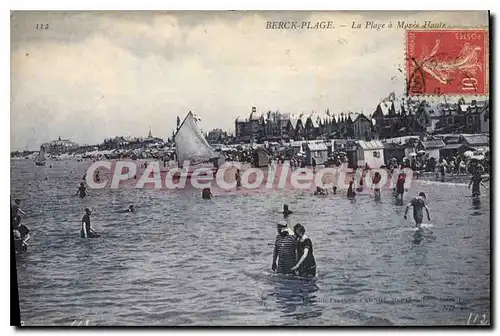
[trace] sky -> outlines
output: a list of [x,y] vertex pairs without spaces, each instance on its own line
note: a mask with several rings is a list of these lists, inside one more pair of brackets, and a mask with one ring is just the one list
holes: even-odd
[[[96,144],[115,136],[147,136],[151,126],[153,135],[166,139],[172,135],[178,115],[182,119],[190,110],[201,118],[200,126],[206,132],[214,128],[222,128],[234,133],[234,121],[239,116],[248,116],[253,105],[260,112],[272,110],[295,114],[324,111],[328,108],[332,113],[361,112],[371,115],[379,102],[391,92],[402,95],[405,89],[405,29],[353,29],[353,22],[365,25],[368,20],[378,23],[423,21],[444,22],[449,26],[472,27],[488,27],[488,12],[234,12],[53,12],[13,12],[11,16],[11,150],[36,149],[43,143],[60,137],[74,140],[80,144]],[[267,22],[282,20],[305,21],[334,21],[335,30],[266,29]],[[36,29],[37,24],[48,24],[48,29]]]

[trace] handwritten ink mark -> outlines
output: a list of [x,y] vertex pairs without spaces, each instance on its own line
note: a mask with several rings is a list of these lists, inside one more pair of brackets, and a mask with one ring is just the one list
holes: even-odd
[[[488,320],[485,314],[484,313],[479,321],[477,321],[480,316],[477,314],[475,315],[474,320],[473,319],[471,324],[471,319],[473,316],[473,315],[471,312],[467,321],[467,325],[488,325]],[[476,323],[477,322],[479,323]]]
[[36,24],[36,29],[39,30],[48,30],[49,28],[49,24],[47,23],[38,23],[40,24]]

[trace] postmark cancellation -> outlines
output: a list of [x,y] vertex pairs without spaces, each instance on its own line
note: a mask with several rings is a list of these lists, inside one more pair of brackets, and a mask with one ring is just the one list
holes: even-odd
[[489,69],[488,60],[489,38],[487,29],[466,29],[456,30],[407,30],[406,35],[406,82],[408,95],[487,95],[489,91],[488,73]]

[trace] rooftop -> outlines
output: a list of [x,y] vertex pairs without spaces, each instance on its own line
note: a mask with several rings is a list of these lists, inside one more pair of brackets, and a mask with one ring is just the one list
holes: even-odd
[[435,139],[437,140],[428,140],[420,141],[422,145],[425,149],[434,149],[441,148],[445,147],[445,143],[441,140],[439,139]]
[[465,141],[468,145],[475,146],[488,146],[489,144],[489,137],[485,135],[463,135],[463,137]]
[[459,143],[449,143],[451,144],[446,144],[444,148],[445,149],[455,150],[461,148],[463,146],[467,146],[467,145]]
[[301,119],[297,116],[293,115],[290,117],[290,121],[293,129],[295,130],[299,120]]
[[402,136],[404,137],[400,137],[384,139],[384,142],[390,143],[394,143],[396,142],[402,144],[403,144],[411,140],[412,139],[419,139],[419,136]]
[[388,142],[390,143],[384,142],[386,143],[383,143],[385,149],[393,149],[400,148],[404,148],[406,147],[402,144],[395,142]]
[[323,143],[307,143],[307,146],[310,151],[328,151],[327,144]]
[[[355,122],[359,119],[365,119],[370,122],[369,117],[368,117],[363,113],[353,113],[351,117],[353,121],[354,122]],[[372,120],[375,121],[375,120],[376,119]]]
[[372,150],[379,149],[383,149],[384,147],[384,143],[383,145],[382,141],[378,140],[367,141],[359,140],[358,143],[361,148],[365,150],[369,150],[374,149]]

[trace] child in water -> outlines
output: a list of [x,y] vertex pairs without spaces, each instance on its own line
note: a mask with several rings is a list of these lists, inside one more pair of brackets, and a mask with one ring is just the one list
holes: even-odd
[[364,175],[363,172],[360,178],[359,184],[357,190],[358,192],[362,192],[363,191],[364,181]]
[[443,159],[441,159],[440,161],[439,169],[441,177],[441,182],[444,182],[445,178],[445,176],[447,168],[447,162]]
[[238,168],[235,175],[236,185],[236,187],[239,188],[241,187],[241,176],[240,171]]
[[355,198],[354,185],[354,178],[349,182],[349,186],[347,192],[347,196],[349,199],[353,199]]
[[375,172],[372,182],[374,190],[374,195],[375,199],[380,199],[381,196],[380,191],[380,186],[379,184],[381,180],[381,176],[379,172]]
[[404,219],[407,219],[407,213],[410,207],[413,206],[413,215],[416,225],[419,229],[421,225],[423,220],[423,209],[425,208],[427,215],[428,220],[431,221],[430,214],[429,216],[429,211],[425,203],[426,199],[426,196],[424,192],[420,192],[418,197],[411,200],[411,202],[407,205],[404,216]]
[[405,175],[404,173],[400,173],[397,180],[396,185],[396,200],[403,202],[404,186],[405,182]]
[[80,186],[76,194],[77,195],[81,198],[83,198],[88,195],[89,195],[88,191],[87,191],[85,186],[83,182],[82,183],[81,181]]
[[210,188],[204,188],[202,191],[202,198],[205,199],[211,199],[212,197],[211,191]]
[[133,204],[131,205],[126,209],[124,209],[117,212],[121,213],[135,213],[135,207]]
[[474,197],[476,198],[480,196],[480,186],[481,184],[484,188],[485,186],[482,182],[482,177],[481,173],[477,170],[476,170],[473,175],[469,184],[468,186],[469,190],[472,184],[472,197]]
[[317,186],[316,191],[315,189],[314,195],[328,195],[328,191],[325,189],[319,186]]
[[282,212],[284,216],[284,219],[287,219],[291,213],[292,215],[293,213],[289,208],[288,204],[284,204],[283,207],[283,212]]

